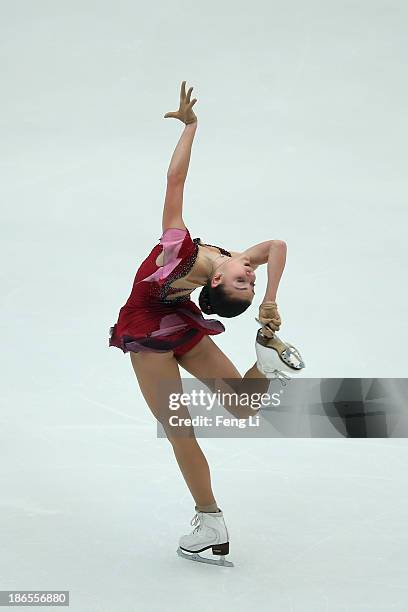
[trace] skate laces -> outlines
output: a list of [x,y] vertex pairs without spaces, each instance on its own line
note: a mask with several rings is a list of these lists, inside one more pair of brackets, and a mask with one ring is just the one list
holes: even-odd
[[193,533],[198,532],[200,528],[200,518],[198,513],[196,513],[193,518],[190,522],[190,525],[194,526]]
[[286,386],[286,381],[288,380],[292,380],[290,376],[284,372],[275,368],[276,369],[270,369],[264,368],[264,372],[274,374],[275,378],[276,378],[281,382],[283,386]]

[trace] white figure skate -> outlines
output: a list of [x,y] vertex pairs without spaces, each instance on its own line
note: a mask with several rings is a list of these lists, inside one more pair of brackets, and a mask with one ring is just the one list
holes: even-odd
[[[225,560],[225,555],[229,553],[229,538],[222,512],[212,513],[206,513],[197,511],[190,524],[195,527],[191,534],[182,536],[179,541],[178,555],[186,559],[194,561],[223,566],[234,567],[233,563]],[[211,548],[213,555],[220,555],[220,559],[209,559],[198,554],[198,553]]]
[[286,386],[286,380],[291,380],[292,376],[300,374],[305,366],[304,361],[297,348],[290,344],[281,340],[275,332],[271,338],[263,334],[263,328],[260,328],[257,333],[255,344],[257,359],[256,368],[268,378],[277,378],[281,380],[283,385]]

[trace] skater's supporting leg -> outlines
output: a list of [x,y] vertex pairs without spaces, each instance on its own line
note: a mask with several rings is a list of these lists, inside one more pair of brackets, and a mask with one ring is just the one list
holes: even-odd
[[220,511],[216,503],[209,505],[196,505],[194,509],[198,512],[211,513],[219,512]]
[[[171,414],[168,409],[168,405],[164,406],[160,401],[159,390],[161,381],[166,380],[166,387],[171,384],[173,392],[183,393],[179,367],[172,351],[165,353],[159,354],[130,352],[132,365],[139,383],[140,388],[145,399],[156,419],[162,423],[168,439],[172,445],[175,456],[184,478],[197,505],[202,506],[211,506],[216,503],[212,490],[209,466],[205,457],[195,437],[193,428],[187,428],[183,436],[175,435],[167,425]],[[186,408],[181,407],[178,412],[185,411],[186,419],[190,416]]]
[[212,491],[209,465],[204,454],[195,437],[182,437],[176,436],[170,439],[174,452],[175,456],[187,485],[189,488],[197,506],[202,507],[217,505]]

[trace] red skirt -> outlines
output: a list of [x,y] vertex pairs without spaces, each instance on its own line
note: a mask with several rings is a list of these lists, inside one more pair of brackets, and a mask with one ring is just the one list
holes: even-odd
[[204,318],[200,309],[190,299],[172,306],[149,302],[144,308],[132,308],[122,307],[116,324],[110,328],[109,346],[119,347],[125,353],[129,351],[137,352],[141,351],[162,353],[173,350],[175,356],[182,355],[198,343],[204,335],[215,335],[225,331],[223,324],[217,320]]

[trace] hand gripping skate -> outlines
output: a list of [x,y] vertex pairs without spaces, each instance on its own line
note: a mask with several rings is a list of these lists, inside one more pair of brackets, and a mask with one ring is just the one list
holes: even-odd
[[300,374],[305,364],[297,348],[290,344],[281,340],[275,333],[271,338],[264,334],[264,329],[260,328],[257,333],[255,344],[257,359],[256,367],[268,378],[278,378],[282,380],[284,385],[286,385],[285,379],[290,380],[293,374]]
[[[229,549],[228,532],[224,520],[222,511],[215,513],[211,513],[197,512],[190,523],[194,528],[192,533],[181,537],[179,541],[179,547],[176,552],[179,556],[189,560],[210,564],[233,567],[233,563],[225,560],[225,555],[229,553]],[[220,555],[220,559],[209,559],[198,554],[198,553],[211,548],[213,555]]]
[[259,307],[259,311],[258,318],[255,316],[255,320],[263,326],[263,335],[270,338],[274,336],[274,332],[279,331],[282,321],[275,301],[265,301]]

